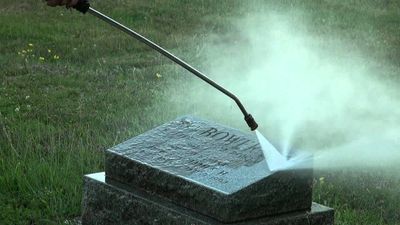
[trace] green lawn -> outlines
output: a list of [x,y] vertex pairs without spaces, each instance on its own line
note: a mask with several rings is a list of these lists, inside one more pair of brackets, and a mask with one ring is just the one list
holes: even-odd
[[[27,0],[22,2],[7,0],[2,0],[0,11],[0,208],[0,225],[21,224],[25,225],[62,224],[67,220],[79,216],[82,196],[82,175],[103,170],[103,150],[181,115],[192,114],[246,129],[236,106],[231,104],[207,106],[208,99],[187,97],[199,90],[212,91],[195,78],[145,46],[91,16],[60,8],[49,8],[41,1]],[[303,29],[319,40],[314,45],[335,49],[334,42],[327,41],[337,38],[342,42],[352,42],[350,49],[367,55],[376,70],[386,67],[383,79],[400,88],[400,15],[400,5],[398,1],[315,0],[255,1],[225,0],[113,1],[92,2],[95,7],[152,39],[202,70],[210,72],[208,65],[218,59],[207,58],[205,42],[247,42],[233,36],[237,31],[233,22],[254,12],[274,11],[280,13],[298,15],[306,25]],[[340,170],[331,172],[316,171],[314,201],[336,208],[336,224],[363,224],[367,225],[390,224],[400,224],[400,177],[393,173]],[[212,76],[223,84],[226,76]]]

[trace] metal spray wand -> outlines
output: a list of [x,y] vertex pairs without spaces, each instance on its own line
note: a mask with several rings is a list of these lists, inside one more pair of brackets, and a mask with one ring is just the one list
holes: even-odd
[[73,7],[77,10],[85,14],[87,12],[106,22],[124,32],[157,51],[196,76],[209,84],[235,101],[238,106],[243,114],[246,122],[252,131],[256,130],[258,126],[252,115],[248,113],[238,98],[233,94],[190,65],[153,42],[140,34],[118,22],[96,10],[91,7],[88,0],[79,0],[77,4]]

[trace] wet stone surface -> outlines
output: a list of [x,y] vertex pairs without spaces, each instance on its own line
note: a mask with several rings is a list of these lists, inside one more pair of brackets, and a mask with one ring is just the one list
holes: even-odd
[[173,204],[180,206],[223,222],[233,222],[254,218],[310,209],[311,205],[312,183],[312,170],[285,171],[273,173],[269,171],[263,156],[262,151],[254,134],[247,133],[211,122],[191,117],[182,117],[154,129],[107,150],[106,155],[106,182],[133,192],[138,190],[161,198]]

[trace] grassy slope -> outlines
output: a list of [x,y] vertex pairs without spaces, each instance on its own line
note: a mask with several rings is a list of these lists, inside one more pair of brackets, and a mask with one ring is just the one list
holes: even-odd
[[[81,179],[83,174],[102,170],[103,162],[102,150],[188,111],[188,107],[172,108],[167,105],[168,87],[179,79],[176,89],[184,88],[186,76],[181,76],[184,72],[147,48],[92,18],[64,10],[47,8],[40,2],[31,0],[21,3],[5,0],[0,11],[0,113],[0,224],[61,224],[66,219],[80,215]],[[201,64],[201,59],[187,49],[194,42],[201,42],[201,37],[192,34],[209,32],[224,33],[229,32],[227,19],[246,12],[240,9],[243,1],[197,1],[176,0],[172,1],[115,1],[110,8],[111,0],[95,3],[96,7],[103,9],[117,19],[151,37],[157,42],[197,64]],[[367,4],[356,1],[323,0],[317,1],[282,1],[277,5],[272,5],[272,1],[252,1],[283,11],[296,9],[304,12],[312,25],[310,31],[323,38],[333,33],[349,40],[355,39],[355,45],[380,62],[390,62],[394,69],[387,77],[398,82],[399,59],[400,54],[399,3],[391,3],[388,7],[376,1],[369,0]],[[372,175],[355,173],[349,183],[349,175],[332,174],[318,174],[326,178],[322,181],[316,179],[314,200],[336,207],[337,224],[396,224],[400,219],[397,214],[400,207],[396,200],[400,197],[395,187],[400,184],[391,177],[383,179]],[[371,29],[379,30],[386,43],[376,42],[377,38],[368,36]],[[158,79],[157,73],[164,75]],[[55,60],[54,55],[61,57]]]

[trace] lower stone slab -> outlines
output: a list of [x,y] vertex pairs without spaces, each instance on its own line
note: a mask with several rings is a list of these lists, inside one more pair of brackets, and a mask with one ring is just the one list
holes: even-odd
[[[85,176],[84,181],[83,211],[82,218],[82,225],[222,225],[226,224],[209,217],[176,205],[165,200],[157,196],[153,196],[137,190],[128,190],[121,185],[105,183],[105,173],[97,173]],[[313,204],[310,212],[299,212],[270,217],[255,219],[234,223],[229,223],[229,225],[334,225],[334,213],[333,209],[314,203]]]

